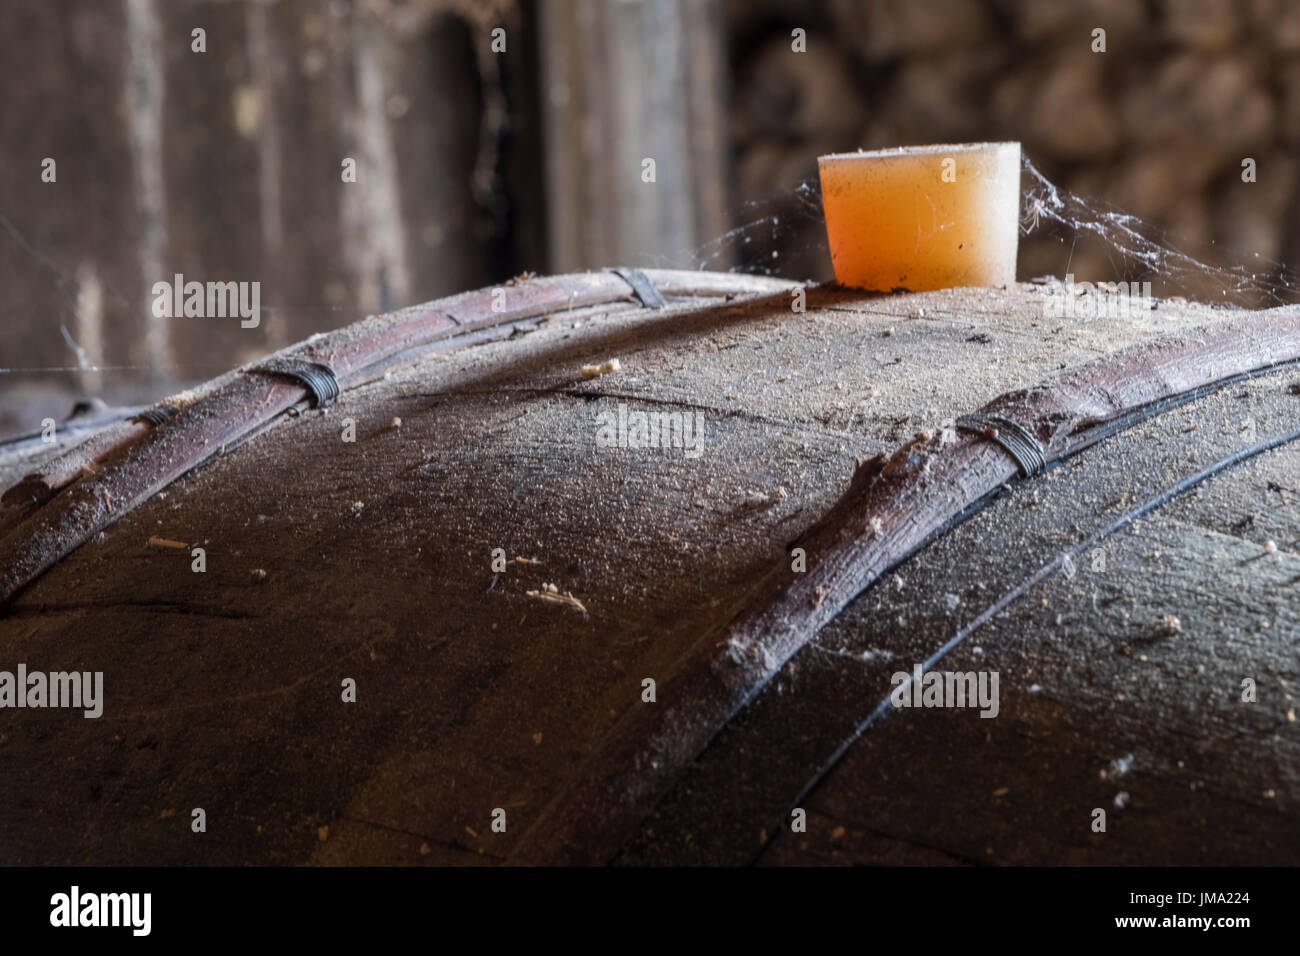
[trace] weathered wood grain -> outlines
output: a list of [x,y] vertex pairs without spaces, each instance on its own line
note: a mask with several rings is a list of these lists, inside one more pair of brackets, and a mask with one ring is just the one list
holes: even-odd
[[[807,555],[807,568],[776,566],[755,588],[750,602],[728,625],[703,637],[664,683],[663,705],[631,711],[587,762],[572,789],[557,799],[516,852],[521,862],[556,860],[590,863],[605,860],[623,844],[629,832],[716,734],[786,663],[858,594],[957,515],[1014,477],[1018,468],[1004,450],[987,439],[962,431],[925,432],[889,456],[880,455],[859,466],[845,495],[822,519],[790,545]],[[1184,337],[1139,345],[1066,373],[1049,382],[998,397],[981,410],[1016,421],[1041,441],[1049,463],[1067,453],[1080,425],[1102,423],[1147,404],[1232,376],[1300,358],[1300,312],[1287,311],[1255,316],[1244,330],[1238,321],[1222,321]]]
[[[910,671],[1033,571],[1178,479],[1248,444],[1240,424],[1251,419],[1260,439],[1296,426],[1300,400],[1287,389],[1300,375],[1293,371],[1252,382],[1153,419],[1014,489],[904,562],[852,602],[720,735],[643,824],[621,861],[697,863],[839,863],[1234,864],[1296,860],[1294,747],[1295,643],[1300,637],[1294,551],[1300,527],[1297,499],[1290,491],[1300,448],[1290,446],[1237,467],[1117,535],[1037,587],[935,665],[935,670],[998,670],[1002,706],[996,719],[980,719],[973,710],[893,710],[875,722],[802,805],[810,817],[806,834],[790,832],[790,803],[840,743],[892,691],[891,675]],[[1253,676],[1261,688],[1256,706],[1240,702],[1242,676]],[[1111,815],[1107,834],[1089,830],[1094,806]],[[1112,773],[1110,763],[1134,754],[1132,772]],[[1125,810],[1113,806],[1121,790],[1131,798]],[[1281,549],[1268,557],[1261,546],[1270,539]]]
[[[27,495],[16,487],[16,517],[4,516],[5,535],[0,541],[0,606],[58,560],[179,476],[275,422],[278,416],[306,401],[311,394],[303,383],[269,375],[256,362],[171,401],[178,413],[145,431],[111,428],[111,434],[89,440],[103,446],[104,459],[87,466],[79,444],[51,463],[29,483],[48,486],[59,495]],[[320,335],[273,355],[275,361],[309,362],[327,367],[343,389],[370,380],[425,347],[456,334],[471,334],[523,318],[541,318],[553,312],[629,298],[630,283],[611,272],[533,279],[521,285],[480,290],[384,316],[373,316],[335,333]],[[775,281],[741,279],[731,285],[736,295],[747,289],[786,285]]]
[[[0,620],[4,662],[105,671],[106,711],[98,721],[47,710],[5,712],[10,772],[0,787],[0,844],[5,862],[463,863],[504,861],[555,798],[570,790],[612,726],[641,703],[641,680],[657,678],[661,701],[674,664],[734,618],[772,568],[790,566],[786,549],[841,498],[859,459],[895,449],[917,432],[1108,352],[1198,327],[1227,314],[1163,303],[1150,320],[1041,324],[1041,295],[1026,287],[882,297],[810,288],[807,314],[793,315],[785,292],[750,301],[715,299],[659,313],[627,308],[562,311],[477,347],[429,353],[345,394],[330,410],[309,410],[182,477],[59,563],[17,598]],[[597,445],[597,413],[628,410],[700,411],[706,424],[702,457]],[[766,725],[794,738],[809,736],[812,764],[876,694],[792,697],[783,675],[756,700],[799,699],[818,726]],[[677,832],[730,825],[728,803],[653,829],[658,862],[691,859]],[[743,762],[778,794],[809,765],[775,763],[783,737],[745,741]],[[1000,548],[977,540],[955,552],[955,566],[981,582]],[[908,793],[915,829],[877,827],[925,843],[924,822],[945,810]],[[1262,847],[1255,860],[1286,859],[1267,846],[1272,818],[1253,814],[1244,826]],[[588,614],[527,596],[550,582],[580,599]],[[148,546],[152,536],[206,548],[208,571],[193,573],[189,552]],[[1013,737],[978,753],[990,767],[1036,768],[1010,763]],[[1271,740],[1245,736],[1241,745],[1265,764],[1283,754]],[[864,664],[821,651],[842,682],[854,680]],[[829,801],[837,774],[811,809],[815,821],[845,811]],[[581,367],[617,357],[620,371],[584,379]],[[1184,738],[1154,710],[1152,740]],[[940,833],[930,859],[970,849]],[[948,754],[936,750],[934,766],[914,765],[918,780],[945,770]],[[188,811],[207,809],[209,833],[190,834]],[[732,776],[736,798],[762,791],[753,777]],[[342,678],[358,680],[357,704],[340,702]],[[507,832],[491,831],[492,809],[507,810]],[[340,440],[345,418],[356,422],[356,443]],[[505,573],[491,571],[496,547],[509,558]],[[1207,652],[1207,675],[1231,670]],[[1294,547],[1275,525],[1268,532],[1285,551]],[[843,803],[867,799],[847,784]],[[910,583],[890,601],[912,599]]]

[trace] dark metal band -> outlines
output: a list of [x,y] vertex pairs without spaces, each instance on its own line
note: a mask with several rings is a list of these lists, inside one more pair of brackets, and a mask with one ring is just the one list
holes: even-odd
[[1010,419],[977,413],[957,418],[956,425],[959,429],[984,434],[1002,446],[1016,461],[1024,478],[1033,477],[1046,469],[1045,453],[1035,436],[1027,429]]
[[626,281],[646,308],[661,309],[666,307],[666,302],[645,273],[638,269],[621,267],[610,270]]
[[177,413],[178,409],[171,404],[161,403],[144,410],[134,416],[132,420],[146,422],[156,428]]
[[250,371],[287,377],[299,383],[311,393],[314,407],[325,407],[340,395],[340,387],[336,374],[328,365],[304,360],[283,358],[270,360],[250,369]]

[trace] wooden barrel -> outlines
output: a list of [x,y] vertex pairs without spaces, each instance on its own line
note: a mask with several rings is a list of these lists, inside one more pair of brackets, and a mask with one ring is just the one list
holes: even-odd
[[[1239,313],[1164,301],[1116,315],[1060,318],[1052,285],[882,296],[712,273],[626,272],[527,280],[361,323],[162,404],[157,412],[3,447],[3,597],[0,672],[103,674],[97,718],[71,707],[14,706],[3,714],[0,861],[6,864],[463,864],[486,863],[1294,864],[1300,861],[1300,557],[1300,312]],[[327,382],[305,381],[307,359]]]

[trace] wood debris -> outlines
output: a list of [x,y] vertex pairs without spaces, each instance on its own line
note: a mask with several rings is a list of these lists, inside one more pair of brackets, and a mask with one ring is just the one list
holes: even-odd
[[584,378],[593,378],[607,373],[616,372],[621,370],[621,365],[620,360],[615,357],[603,363],[583,365],[581,368],[581,373]]
[[543,585],[541,590],[530,590],[526,592],[526,596],[549,603],[571,607],[585,614],[588,612],[584,604],[569,592],[560,592],[556,585],[548,583]]

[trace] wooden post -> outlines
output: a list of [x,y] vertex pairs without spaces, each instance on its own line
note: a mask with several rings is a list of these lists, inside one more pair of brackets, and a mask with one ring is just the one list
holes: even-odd
[[[560,272],[609,265],[694,267],[694,250],[726,229],[724,57],[720,8],[713,0],[627,0],[613,4],[595,0],[543,0],[540,12],[542,90],[551,271]],[[709,268],[725,269],[731,262],[712,259]]]

